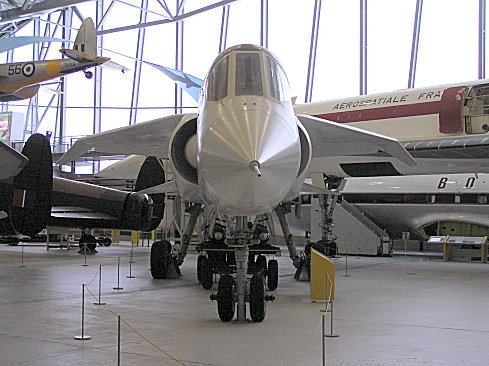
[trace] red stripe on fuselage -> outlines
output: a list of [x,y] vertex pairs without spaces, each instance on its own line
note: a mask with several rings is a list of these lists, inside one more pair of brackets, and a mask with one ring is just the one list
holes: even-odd
[[339,123],[347,123],[396,118],[437,114],[439,117],[439,132],[446,134],[450,133],[454,133],[462,131],[462,115],[461,115],[463,96],[465,87],[455,87],[446,89],[443,93],[440,101],[424,102],[402,105],[356,110],[341,112],[321,114],[316,115],[316,117]]

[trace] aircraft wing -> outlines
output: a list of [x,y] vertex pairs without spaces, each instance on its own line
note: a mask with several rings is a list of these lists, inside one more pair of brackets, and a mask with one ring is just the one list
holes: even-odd
[[5,179],[16,176],[28,162],[28,159],[23,155],[2,142],[0,142],[0,162],[1,160],[0,169],[0,180]]
[[454,159],[486,159],[489,154],[489,137],[485,134],[461,137],[457,137],[438,139],[432,139],[409,141],[403,141],[402,143],[405,149],[415,158]]
[[173,131],[184,115],[179,114],[165,117],[154,120],[120,128],[85,137],[78,140],[72,146],[60,159],[58,163],[63,164],[72,161],[81,156],[88,151],[93,155],[105,156],[122,155],[141,155],[154,156],[160,158],[166,158],[168,154],[169,140]]
[[121,71],[123,73],[127,72],[125,71],[130,71],[130,69],[129,68],[117,63],[113,61],[109,60],[101,65],[102,67],[109,68]]
[[51,215],[52,219],[60,219],[99,220],[117,220],[118,218],[114,216],[98,212],[96,212],[86,208],[73,206],[69,207],[65,206],[53,206],[52,208]]
[[139,191],[136,193],[143,194],[148,194],[167,193],[177,193],[178,191],[177,187],[174,181],[171,181]]
[[339,191],[335,190],[331,190],[323,188],[318,187],[304,182],[301,190],[301,194],[327,194],[337,196],[341,194]]
[[328,121],[307,115],[297,115],[297,117],[303,125],[309,134],[312,146],[312,158],[336,156],[353,156],[358,155],[362,156],[385,152],[398,159],[404,163],[411,166],[416,165],[415,161],[398,140],[385,136],[353,127]]

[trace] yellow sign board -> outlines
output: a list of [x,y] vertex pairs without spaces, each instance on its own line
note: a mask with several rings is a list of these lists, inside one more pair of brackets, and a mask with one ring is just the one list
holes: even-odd
[[310,301],[317,301],[321,300],[325,301],[330,301],[334,300],[335,264],[331,259],[314,249],[311,249],[310,294]]

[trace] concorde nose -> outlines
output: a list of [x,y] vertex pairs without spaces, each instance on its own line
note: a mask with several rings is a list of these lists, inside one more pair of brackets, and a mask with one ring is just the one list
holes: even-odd
[[297,126],[294,120],[288,120],[278,113],[256,110],[241,110],[212,122],[202,136],[199,160],[199,183],[203,189],[203,195],[207,202],[226,214],[231,215],[253,215],[269,211],[278,205],[289,192],[297,176],[300,162],[300,145]]

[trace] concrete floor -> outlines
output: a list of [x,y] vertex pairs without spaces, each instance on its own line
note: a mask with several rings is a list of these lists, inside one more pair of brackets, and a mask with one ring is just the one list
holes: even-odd
[[[189,255],[182,269],[183,277],[177,280],[152,280],[149,269],[149,247],[135,247],[132,272],[135,278],[128,278],[130,244],[100,248],[98,254],[87,257],[88,267],[83,267],[84,257],[72,250],[24,246],[24,263],[26,267],[21,268],[21,247],[0,245],[0,365],[117,365],[117,314],[121,315],[121,365],[322,365],[321,337],[318,332],[324,304],[308,301],[309,284],[293,280],[293,265],[286,256],[279,258],[280,278],[275,302],[268,305],[265,322],[255,324],[223,323],[218,319],[216,305],[209,300],[210,291],[203,290],[196,280],[195,269],[196,255]],[[396,256],[391,258],[348,257],[349,277],[345,277],[345,257],[337,259],[336,298],[334,305],[334,331],[340,338],[326,338],[326,364],[335,365],[487,365],[489,361],[489,264],[471,263],[449,263],[417,257]],[[81,289],[85,282],[90,292],[86,296],[85,335],[91,335],[91,340],[79,341],[73,337],[81,334]],[[103,265],[101,299],[106,305],[93,305],[98,299],[98,266]],[[121,258],[120,281],[123,290],[112,290],[117,284],[117,257]]]

